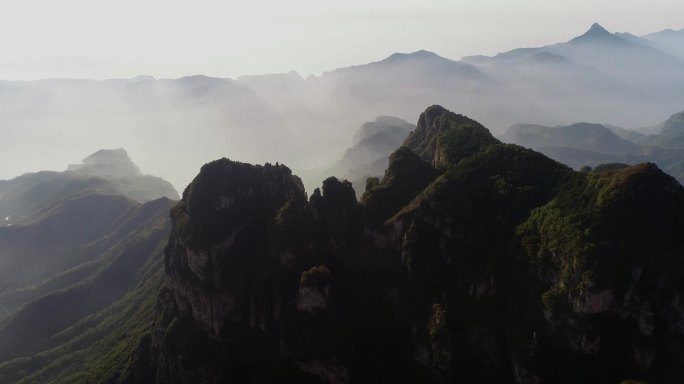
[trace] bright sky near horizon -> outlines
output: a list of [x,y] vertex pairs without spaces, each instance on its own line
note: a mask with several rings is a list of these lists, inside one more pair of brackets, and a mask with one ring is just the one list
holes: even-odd
[[380,60],[394,52],[408,52],[425,49],[453,59],[479,54],[489,55],[519,47],[536,46],[567,40],[582,33],[595,21],[611,31],[625,31],[641,35],[669,28],[684,29],[684,0],[574,0],[489,0],[467,1],[439,0],[364,0],[327,1],[317,0],[254,0],[250,1],[186,0],[123,0],[113,1],[91,0],[2,0],[2,14],[0,22],[0,79],[31,79],[51,77],[105,78],[134,76],[144,74],[160,77],[177,77],[194,74],[228,77],[295,70],[304,75],[317,74],[330,69]]

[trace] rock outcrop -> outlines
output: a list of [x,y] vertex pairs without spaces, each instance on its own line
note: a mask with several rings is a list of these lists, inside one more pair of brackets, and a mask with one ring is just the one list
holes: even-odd
[[307,200],[300,181],[283,165],[252,166],[223,159],[204,166],[172,212],[173,229],[165,255],[167,286],[160,296],[155,329],[139,348],[124,382],[192,383],[201,382],[446,383],[450,382],[587,383],[621,382],[628,379],[675,382],[684,378],[684,288],[681,283],[684,269],[684,188],[653,165],[617,166],[578,173],[532,150],[496,141],[481,124],[433,105],[421,115],[416,129],[392,156],[383,180],[370,180],[359,203],[349,182],[329,178]]
[[137,165],[135,165],[124,149],[121,148],[112,150],[100,150],[83,159],[82,164],[69,164],[68,170],[82,175],[97,176],[109,178],[134,177],[142,175]]
[[122,196],[140,203],[152,201],[163,197],[173,200],[179,200],[179,195],[169,182],[159,177],[141,174],[138,167],[130,158],[124,149],[101,150],[85,158],[82,164],[68,166],[68,170],[63,172],[44,171],[35,173],[28,173],[10,180],[0,180],[0,217],[7,218],[7,224],[13,225],[24,224],[37,221],[54,209],[55,205],[75,197],[91,194],[114,196]]

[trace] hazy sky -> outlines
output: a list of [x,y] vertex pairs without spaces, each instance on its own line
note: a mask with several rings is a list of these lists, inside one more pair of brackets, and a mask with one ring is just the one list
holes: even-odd
[[379,60],[394,52],[408,52],[426,48],[453,59],[472,54],[490,54],[522,46],[532,46],[566,40],[582,32],[595,20],[611,31],[629,31],[636,34],[644,34],[667,28],[684,28],[684,2],[680,0],[516,0],[419,1],[415,0],[343,0],[254,0],[250,1],[174,0],[1,0],[2,18],[0,22],[0,79],[55,77],[129,77],[144,73],[160,77],[176,77],[198,73],[227,77],[294,70],[306,75],[344,66]]

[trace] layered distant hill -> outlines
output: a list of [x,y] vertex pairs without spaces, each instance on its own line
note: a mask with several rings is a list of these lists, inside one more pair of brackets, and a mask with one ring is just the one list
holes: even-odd
[[684,50],[681,48],[684,41],[684,28],[676,31],[669,29],[639,37],[633,35],[629,33],[617,33],[617,35],[642,45],[649,46],[678,57],[684,59]]
[[[72,164],[65,172],[39,172],[0,182],[0,212],[3,219],[0,228],[0,383],[16,383],[29,371],[45,367],[50,355],[65,358],[67,353],[95,343],[101,338],[112,337],[112,330],[119,327],[155,295],[162,278],[162,251],[170,230],[168,213],[178,195],[169,182],[159,178],[142,174],[124,149],[99,151],[85,158],[81,164]],[[120,305],[110,309],[105,321],[100,313],[124,298],[128,298],[128,307]],[[18,362],[29,365],[14,370]],[[5,374],[8,369],[14,373],[9,376]],[[36,359],[27,361],[32,355]]]
[[62,163],[74,162],[73,154],[94,147],[125,146],[149,172],[163,176],[180,189],[185,187],[201,164],[227,154],[251,162],[286,162],[299,172],[333,163],[348,146],[355,128],[381,114],[395,116],[411,122],[426,105],[437,103],[477,118],[498,134],[517,122],[531,121],[544,125],[567,125],[577,121],[597,121],[625,128],[645,126],[683,108],[684,92],[683,31],[668,30],[640,37],[623,33],[613,34],[596,23],[584,33],[567,41],[542,47],[516,49],[491,57],[477,56],[455,60],[430,52],[396,53],[376,62],[331,70],[319,76],[302,77],[295,72],[248,76],[232,79],[192,76],[175,79],[158,79],[146,77],[100,81],[57,79],[23,82],[0,82],[0,124],[3,144],[0,162],[0,179],[17,173],[13,159],[21,159],[25,169],[47,169],[53,165],[46,158]]
[[513,109],[521,110],[518,121],[530,121],[529,116],[536,115],[532,120],[547,124],[556,124],[577,121],[579,115],[585,121],[600,121],[633,128],[655,121],[661,116],[681,109],[681,90],[684,83],[684,63],[674,50],[661,50],[654,47],[645,39],[610,33],[600,25],[594,24],[587,32],[566,42],[535,48],[517,49],[490,57],[467,57],[462,60],[477,66],[502,83],[511,92],[518,95],[518,100],[512,101]]
[[578,123],[567,126],[546,126],[526,124],[513,125],[505,134],[501,136],[502,140],[535,149],[558,161],[578,169],[587,166],[593,167],[604,163],[617,163],[632,164],[651,162],[656,164],[676,178],[680,183],[684,183],[684,111],[673,115],[663,123],[658,125],[657,133],[647,135],[634,131],[608,125],[584,123]]
[[64,172],[42,172],[24,175],[11,180],[0,181],[0,215],[2,219],[0,230],[0,305],[5,313],[0,313],[1,318],[21,304],[23,299],[10,304],[3,300],[15,294],[1,293],[6,289],[20,291],[33,286],[56,274],[62,273],[94,259],[96,255],[115,245],[127,232],[118,233],[117,227],[122,226],[131,232],[131,217],[135,217],[140,204],[161,199],[179,199],[178,195],[169,182],[157,177],[142,174],[123,149],[113,150],[101,150],[86,158],[82,164],[72,165]]
[[332,176],[350,180],[359,197],[365,189],[366,177],[381,177],[389,165],[389,156],[406,138],[416,126],[398,118],[387,116],[376,117],[374,122],[365,122],[354,135],[351,147],[345,150],[343,157],[333,164],[304,178],[305,185],[312,190],[325,179]]
[[85,158],[81,164],[71,164],[65,172],[48,172],[28,173],[10,180],[0,180],[0,214],[6,225],[31,223],[53,212],[56,202],[66,201],[75,196],[81,196],[91,193],[122,196],[136,202],[145,202],[163,197],[176,200],[180,196],[169,182],[158,177],[142,174],[137,166],[123,149],[115,150],[101,150]]

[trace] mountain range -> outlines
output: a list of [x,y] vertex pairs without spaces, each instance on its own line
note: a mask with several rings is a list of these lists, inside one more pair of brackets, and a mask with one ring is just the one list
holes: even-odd
[[[80,351],[84,348],[101,342],[100,337],[112,341],[112,330],[130,320],[131,313],[122,312],[121,302],[124,297],[128,311],[139,311],[145,300],[151,300],[162,281],[162,251],[170,230],[168,213],[178,195],[169,182],[159,178],[143,174],[124,149],[99,151],[85,158],[81,164],[72,164],[65,172],[39,172],[0,182],[0,210],[5,218],[0,231],[0,351],[0,382],[13,383],[35,370],[46,368],[53,358],[64,364],[67,351]],[[147,289],[145,296],[131,297],[142,289]],[[151,301],[146,309],[151,312]]]
[[[190,76],[177,79],[156,79],[148,76],[100,81],[65,79],[0,82],[0,126],[3,130],[3,160],[0,164],[0,178],[7,178],[26,171],[49,169],[55,163],[71,163],[73,153],[88,153],[95,148],[126,147],[144,168],[171,181],[178,190],[184,188],[201,165],[226,153],[249,162],[287,162],[301,175],[332,164],[349,144],[357,127],[379,115],[393,116],[410,121],[428,105],[437,103],[474,117],[491,128],[494,134],[503,134],[508,127],[516,123],[531,122],[542,125],[567,125],[579,121],[592,121],[631,129],[648,126],[683,108],[684,86],[683,32],[669,30],[640,37],[621,33],[613,34],[596,23],[586,32],[565,42],[541,47],[516,49],[490,57],[480,56],[452,60],[431,52],[396,53],[376,62],[333,70],[305,78],[294,72],[279,74],[245,76],[235,79]],[[23,158],[21,170],[10,159]]]
[[[667,30],[643,36],[610,32],[596,23],[585,32],[565,42],[455,60],[430,52],[396,53],[378,61],[304,77],[295,72],[226,79],[199,75],[173,79],[138,78],[103,80],[52,79],[33,81],[0,81],[0,128],[3,140],[0,180],[0,383],[171,383],[550,383],[681,383],[684,377],[684,111],[684,30]],[[56,164],[66,164],[66,170],[46,171]]]
[[684,111],[671,116],[663,123],[658,125],[657,133],[645,134],[608,125],[585,123],[578,123],[567,126],[558,126],[554,127],[526,124],[513,125],[505,134],[501,136],[502,140],[535,149],[558,161],[578,169],[587,166],[592,167],[607,163],[615,163],[634,164],[646,162],[653,162],[677,179],[680,183],[684,182]]
[[[23,304],[44,294],[50,290],[65,287],[57,285],[75,281],[69,274],[75,273],[79,281],[85,277],[82,273],[94,274],[99,266],[93,261],[101,254],[116,246],[119,241],[139,229],[135,225],[149,214],[150,207],[161,207],[179,197],[169,182],[159,178],[142,174],[123,149],[113,150],[102,150],[84,159],[82,164],[69,166],[70,170],[62,172],[43,172],[24,175],[11,180],[0,182],[0,216],[4,217],[0,231],[0,319],[6,318]],[[48,291],[39,285],[49,279]],[[157,202],[149,206],[142,205],[153,201]],[[78,269],[89,262],[89,267]],[[158,199],[164,199],[165,203],[160,203]]]
[[67,170],[62,172],[52,172],[46,171],[26,174],[10,180],[0,180],[0,216],[5,217],[5,225],[30,223],[53,212],[56,201],[68,202],[72,197],[93,193],[108,195],[119,195],[138,202],[145,202],[163,197],[178,199],[179,195],[169,182],[158,177],[142,174],[137,165],[133,163],[124,149],[101,150],[85,158],[81,164],[70,164]]
[[341,159],[322,170],[318,169],[306,175],[303,180],[306,187],[310,190],[314,189],[321,181],[330,176],[335,176],[342,179],[350,180],[359,197],[365,189],[366,178],[371,177],[378,177],[383,174],[389,163],[389,156],[406,138],[415,126],[402,119],[389,116],[379,116],[374,121],[364,123],[354,135],[350,147],[346,149]]
[[[91,251],[83,263],[33,286],[0,296],[3,304],[22,296],[25,303],[0,322],[0,381],[11,383],[221,383],[226,382],[379,383],[509,382],[528,383],[680,382],[684,377],[684,311],[682,278],[684,269],[684,187],[653,164],[626,165],[612,164],[576,171],[533,150],[499,141],[479,122],[435,105],[421,113],[416,125],[390,157],[382,178],[370,178],[359,200],[350,182],[330,176],[308,196],[301,180],[282,164],[251,165],[224,158],[205,164],[177,202],[163,198],[140,205],[120,195],[108,197],[120,202],[111,225],[83,240],[81,251]],[[404,125],[398,119],[381,118],[359,130],[359,142],[387,129],[383,122]],[[79,212],[106,218],[85,202]],[[598,134],[597,145],[624,142]],[[32,235],[34,243],[45,235]]]

